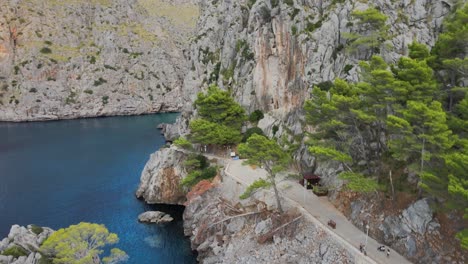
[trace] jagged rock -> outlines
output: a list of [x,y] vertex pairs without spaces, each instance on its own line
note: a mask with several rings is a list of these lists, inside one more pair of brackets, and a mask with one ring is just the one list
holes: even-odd
[[180,187],[180,183],[187,173],[183,167],[183,162],[188,155],[180,151],[170,148],[164,148],[151,155],[151,156],[143,170],[140,181],[140,185],[135,195],[139,198],[143,198],[147,203],[153,204],[157,203],[174,204],[178,204],[182,205],[185,201],[186,192]]
[[[231,211],[227,216],[220,208],[232,208],[224,203],[228,200],[226,196],[238,197],[243,192],[243,188],[231,188],[226,179],[221,184],[196,197],[189,201],[184,212],[184,233],[190,237],[192,248],[198,250],[198,260],[202,263],[302,263],[353,263],[353,257],[348,248],[337,242],[313,222],[306,219],[294,229],[296,233],[289,236],[280,237],[281,232],[274,236],[274,243],[258,243],[259,236],[269,231],[273,227],[271,218],[264,214],[260,215],[234,218],[230,220],[221,221],[234,216]],[[266,203],[265,191],[261,190],[256,198],[250,198],[251,206],[248,208],[255,208],[251,203],[256,202]],[[235,193],[226,193],[226,188]],[[291,207],[284,201],[285,208]],[[296,239],[300,235],[300,239]]]
[[415,256],[415,255],[417,251],[417,247],[416,242],[413,236],[408,236],[406,241],[405,246],[409,256],[411,257]]
[[428,199],[423,199],[416,202],[409,207],[405,210],[404,210],[402,214],[403,218],[402,219],[402,223],[414,232],[416,232],[420,234],[424,234],[427,230],[428,225],[433,219],[433,213],[429,206]]
[[24,227],[17,225],[13,225],[11,228],[7,238],[4,238],[0,243],[0,253],[5,250],[12,247],[19,247],[23,249],[27,252],[28,256],[21,256],[15,259],[14,257],[10,256],[4,256],[0,255],[0,263],[11,264],[37,264],[41,256],[38,252],[40,246],[54,231],[51,229],[46,227],[42,227],[42,231],[37,235],[34,231],[38,231],[38,227],[33,228],[31,225]]
[[227,226],[227,230],[232,233],[237,233],[242,230],[245,224],[245,219],[243,218],[235,218],[231,220],[231,221]]
[[255,234],[257,235],[261,235],[265,234],[269,231],[270,231],[272,227],[272,223],[271,219],[267,219],[267,220],[259,222],[256,226],[255,229]]
[[170,215],[159,211],[149,211],[143,213],[138,216],[138,220],[141,222],[155,223],[158,224],[166,223],[170,222],[174,220]]

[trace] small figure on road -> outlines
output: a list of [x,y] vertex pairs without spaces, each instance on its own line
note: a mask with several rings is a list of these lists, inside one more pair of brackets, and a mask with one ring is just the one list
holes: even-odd
[[361,243],[360,242],[359,249],[361,253],[364,253],[364,245]]
[[389,258],[390,253],[390,249],[388,247],[386,251],[387,258]]
[[377,251],[383,252],[387,251],[386,250],[385,246],[383,245],[379,246],[377,249],[379,250]]

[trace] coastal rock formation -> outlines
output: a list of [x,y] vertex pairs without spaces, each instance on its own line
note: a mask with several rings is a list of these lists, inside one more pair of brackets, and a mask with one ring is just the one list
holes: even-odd
[[184,77],[189,68],[185,51],[194,32],[199,12],[197,0],[121,0],[83,1],[3,0],[0,4],[0,121],[29,121],[115,115],[123,115],[175,111],[182,109],[181,90]]
[[[430,47],[435,44],[444,19],[450,12],[456,1],[434,1],[430,0],[398,1],[385,0],[365,1],[300,0],[282,1],[259,0],[255,1],[207,1],[200,1],[200,16],[196,35],[188,51],[190,69],[186,75],[182,89],[183,113],[174,125],[167,126],[165,131],[168,138],[173,139],[188,133],[189,120],[196,116],[193,105],[197,92],[205,89],[211,83],[215,83],[220,87],[230,91],[235,98],[249,113],[260,109],[266,115],[258,124],[265,134],[279,138],[286,137],[289,141],[301,145],[294,155],[297,166],[304,171],[313,170],[322,176],[323,182],[337,189],[342,183],[336,175],[343,170],[342,165],[335,163],[318,163],[308,152],[304,142],[306,133],[314,129],[305,125],[303,102],[309,98],[311,89],[314,85],[324,85],[338,77],[350,81],[358,80],[357,62],[368,57],[367,51],[350,52],[346,50],[346,33],[363,33],[351,15],[353,11],[374,7],[387,16],[389,38],[378,52],[387,62],[394,62],[400,57],[408,54],[408,45],[415,40]],[[425,244],[408,238],[407,247],[397,247],[402,254],[415,259],[423,255],[413,255],[413,251],[406,248],[424,248]],[[434,254],[426,254],[422,259],[428,259]],[[358,227],[363,222],[353,221]],[[414,216],[408,213],[410,220]],[[416,228],[422,227],[417,223]],[[337,195],[333,190],[332,195]]]
[[138,216],[138,220],[141,222],[153,223],[160,224],[166,223],[170,222],[174,220],[170,215],[163,212],[157,211],[149,211],[144,213],[143,213]]
[[186,192],[180,187],[180,180],[188,174],[183,167],[183,162],[188,154],[171,148],[163,148],[150,156],[149,160],[145,166],[141,176],[140,184],[135,196],[139,198],[143,198],[147,203],[152,204],[160,203],[169,204],[177,204],[182,205],[185,201],[185,196]]
[[[8,237],[7,237],[0,241],[0,264],[36,264],[42,256],[38,252],[39,248],[43,241],[47,239],[55,230],[45,227],[41,227],[30,225],[26,227],[15,225],[11,227]],[[18,253],[18,257],[10,255],[8,252],[14,249]]]

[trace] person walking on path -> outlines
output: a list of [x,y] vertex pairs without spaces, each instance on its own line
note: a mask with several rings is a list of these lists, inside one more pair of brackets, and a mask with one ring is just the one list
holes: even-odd
[[390,250],[387,246],[386,255],[387,253],[387,258],[389,258],[390,252]]

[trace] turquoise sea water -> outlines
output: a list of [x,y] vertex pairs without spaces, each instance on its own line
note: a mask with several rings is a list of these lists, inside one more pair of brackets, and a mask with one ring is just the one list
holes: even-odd
[[[139,182],[140,174],[150,154],[159,148],[164,144],[164,140],[156,126],[163,122],[173,122],[177,114],[163,114],[133,117],[117,117],[35,123],[0,123],[0,239],[7,235],[12,224],[22,225],[35,224],[56,229],[83,221],[104,224],[110,231],[118,234],[120,241],[116,246],[127,252],[130,258],[128,263],[142,264],[151,263],[196,263],[195,256],[191,250],[188,239],[183,236],[181,207],[161,206],[150,206],[136,199],[134,194]],[[138,215],[146,210],[159,210],[173,214],[177,220],[164,226],[140,224],[137,220]]]

